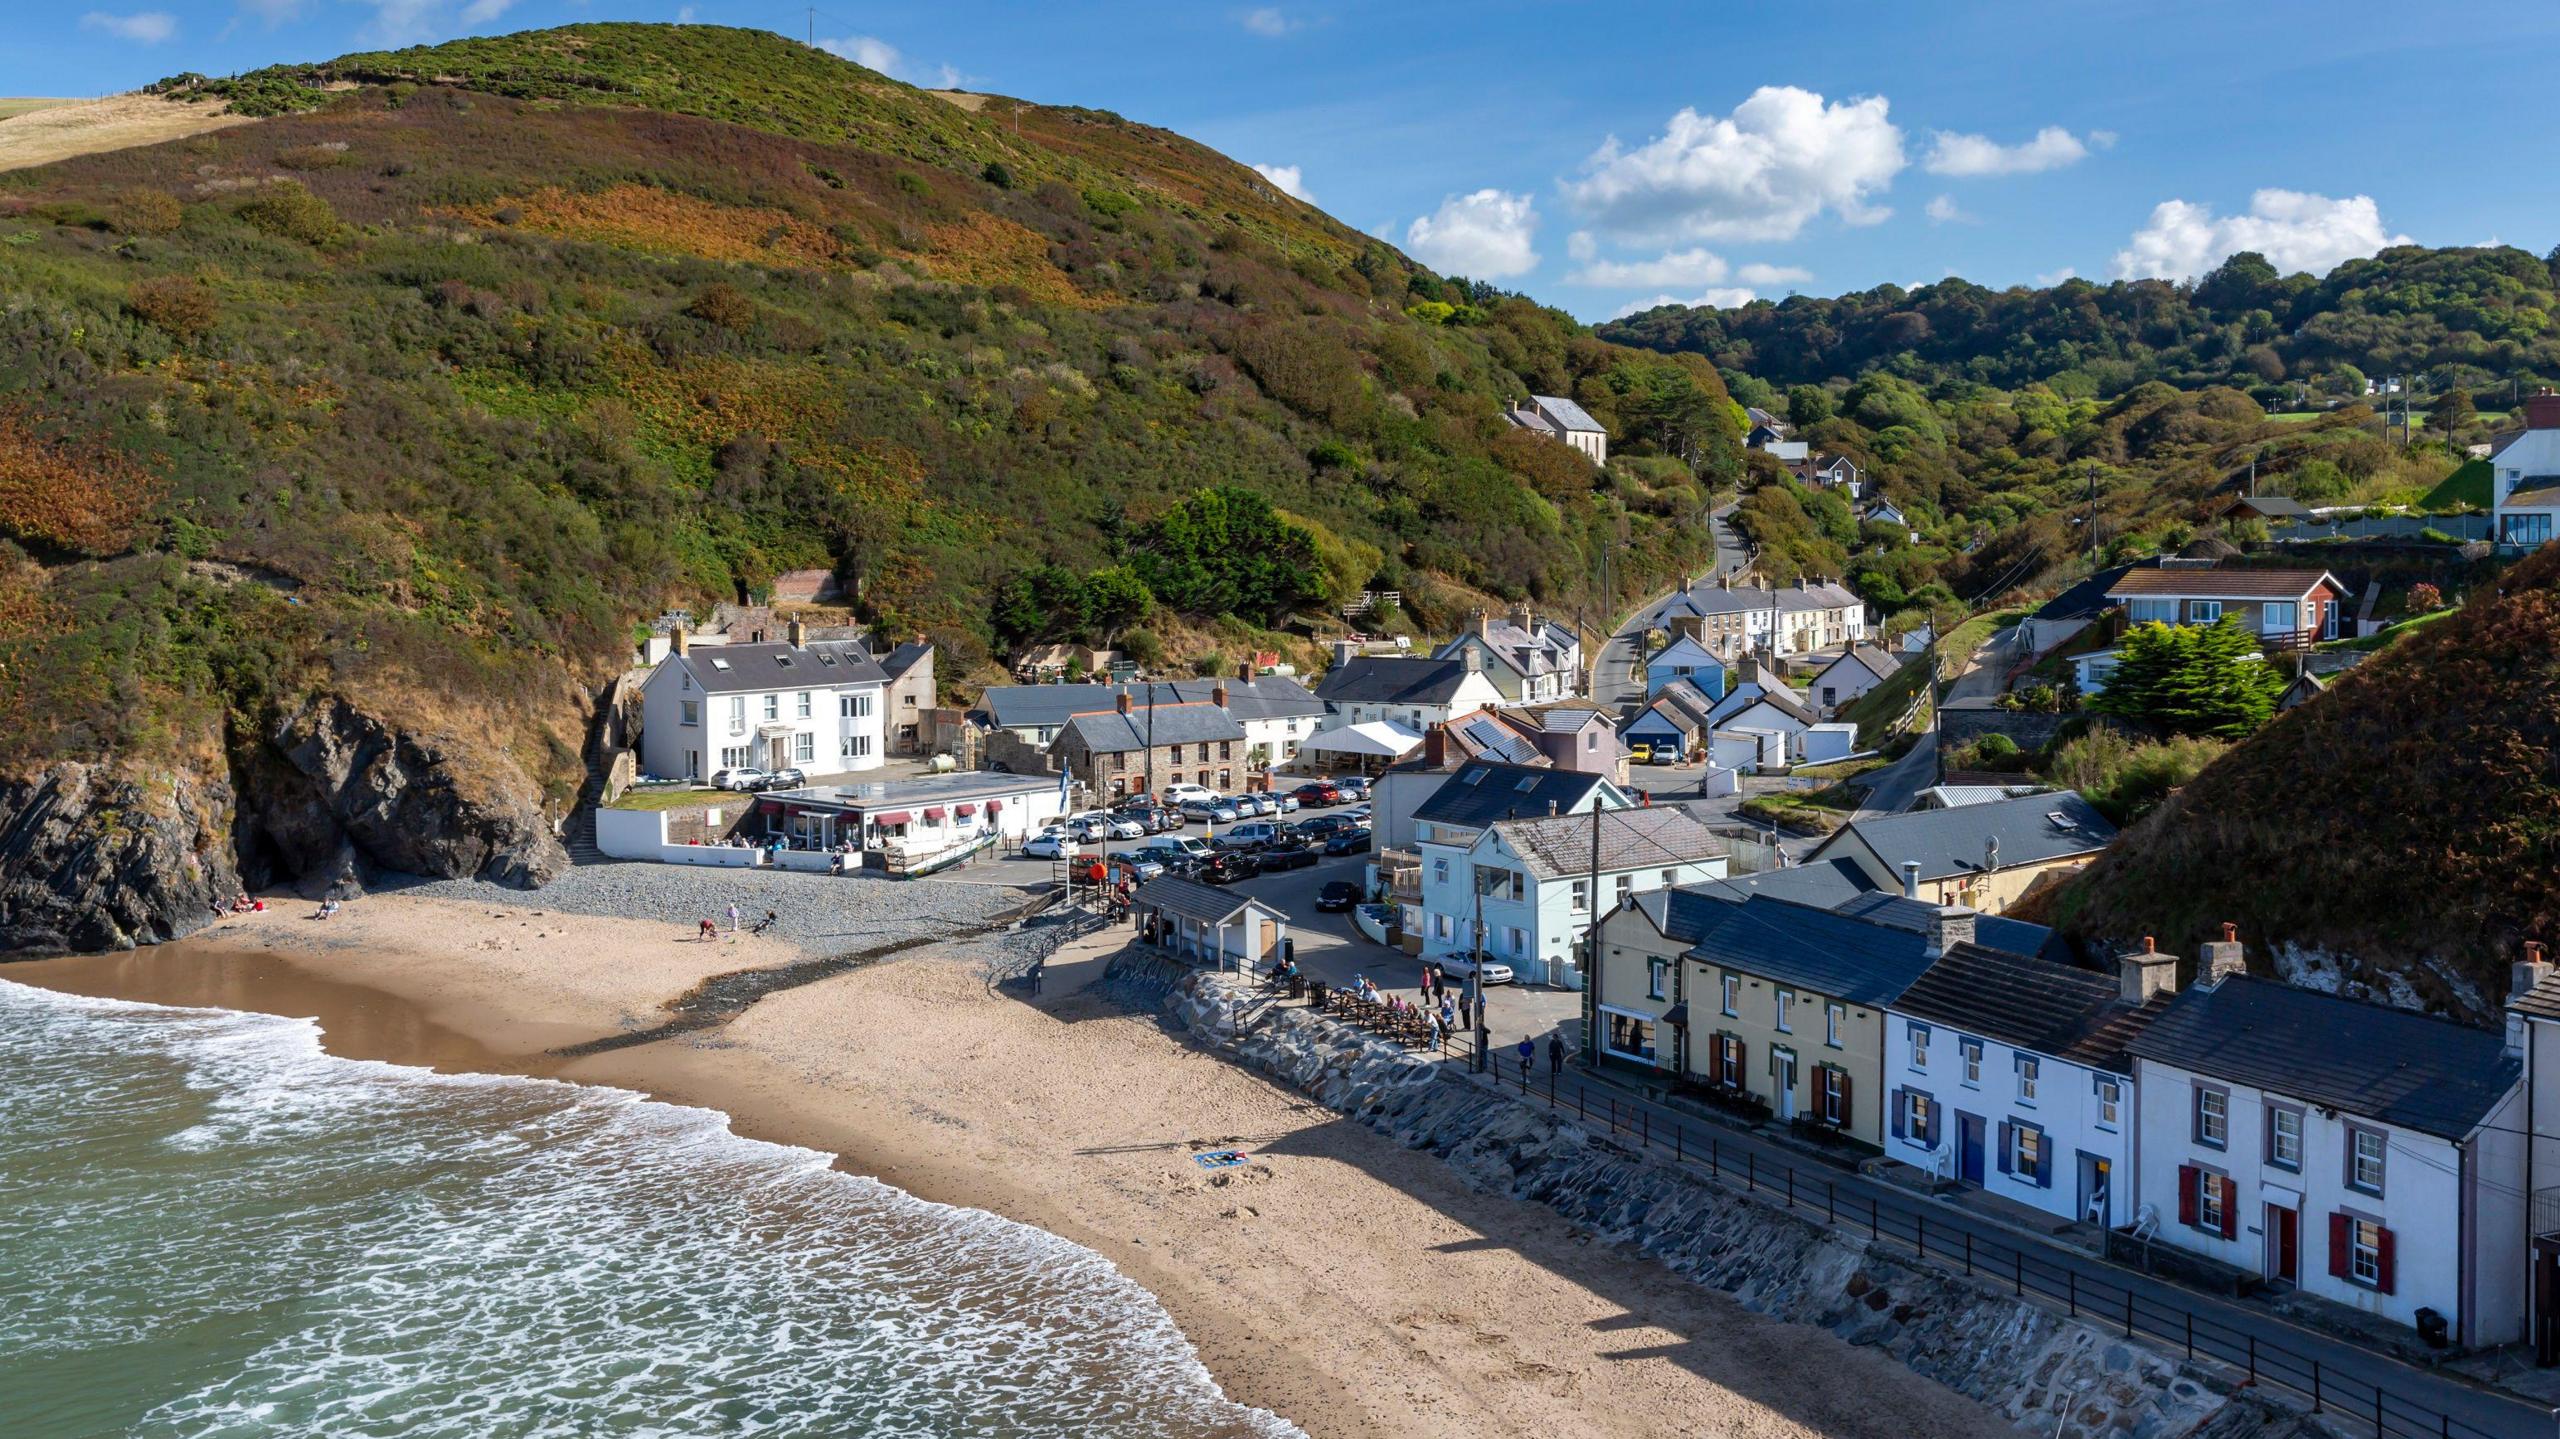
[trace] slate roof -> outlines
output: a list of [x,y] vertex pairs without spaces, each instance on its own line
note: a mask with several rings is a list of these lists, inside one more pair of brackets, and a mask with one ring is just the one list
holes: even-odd
[[[1840,914],[1926,933],[1940,907],[1920,900],[1910,899],[1894,891],[1876,889],[1828,906]],[[2038,955],[2054,945],[2055,933],[2048,927],[1983,913],[1975,919],[1976,942],[1989,948],[2019,955]]]
[[1828,675],[1833,669],[1852,664],[1863,669],[1880,682],[1890,678],[1900,669],[1900,663],[1891,656],[1870,645],[1859,644],[1850,647],[1824,667],[1815,678],[1818,685],[1821,675]]
[[1628,722],[1625,730],[1632,730],[1649,716],[1684,734],[1692,733],[1706,724],[1714,703],[1690,680],[1683,678],[1667,683],[1646,708]]
[[1228,713],[1239,720],[1322,716],[1323,703],[1295,679],[1284,676],[1262,676],[1247,680],[1200,679],[1131,685],[1092,684],[995,686],[985,690],[980,706],[997,728],[1057,727],[1077,714],[1112,709],[1123,689],[1131,694],[1135,711],[1143,712],[1152,693],[1160,713],[1168,704],[1207,703],[1222,682],[1228,690]]
[[[1607,810],[1598,815],[1599,873],[1662,867],[1721,858],[1729,852],[1724,842],[1687,813],[1674,808],[1647,808]],[[1497,822],[1491,830],[1522,858],[1526,870],[1539,879],[1592,874],[1593,815],[1562,815]]]
[[2069,587],[2037,609],[2029,618],[2035,621],[2056,621],[2093,618],[2109,607],[2108,592],[2136,566],[2124,565],[2097,572]]
[[1694,944],[1719,917],[1723,908],[1737,901],[1709,891],[1710,886],[1683,886],[1646,891],[1631,897],[1630,906],[1644,915],[1651,924],[1669,940],[1684,945]]
[[1413,812],[1414,821],[1481,828],[1506,819],[1547,816],[1551,811],[1567,815],[1604,784],[1603,777],[1583,772],[1475,759],[1461,767]]
[[[2075,792],[2063,791],[1948,809],[1918,811],[1851,822],[1813,852],[1818,856],[1855,835],[1897,876],[1906,860],[1918,860],[1922,880],[1935,880],[1985,870],[1989,843],[1996,838],[2000,869],[2094,853],[2113,840],[2117,828]],[[2047,817],[2058,813],[2070,824],[2067,829]]]
[[1826,581],[1810,586],[1787,586],[1771,589],[1747,586],[1732,587],[1710,586],[1689,592],[1686,597],[1701,616],[1771,610],[1773,605],[1783,612],[1860,608],[1864,602],[1839,584]]
[[1885,1005],[1899,998],[1931,965],[1926,934],[1846,916],[1821,908],[1757,894],[1714,918],[1688,952],[1690,957],[1817,992],[1852,1004]]
[[1132,894],[1132,903],[1199,922],[1214,924],[1226,921],[1245,908],[1257,906],[1276,916],[1282,912],[1253,897],[1173,875],[1161,875],[1140,885]]
[[934,652],[932,642],[918,640],[897,645],[880,662],[882,670],[891,678],[902,678],[921,660]]
[[2117,1073],[2130,1072],[2124,1047],[2168,1009],[2173,997],[2163,994],[2140,1006],[2124,1004],[2116,977],[1978,943],[1957,945],[1916,980],[1894,1004],[1895,1011],[2059,1059]]
[[1831,909],[1876,891],[1870,878],[1852,860],[1837,859],[1813,860],[1786,868],[1739,875],[1698,887],[1699,892],[1725,903],[1740,903],[1757,894]]
[[1462,660],[1400,656],[1365,656],[1352,658],[1329,672],[1313,692],[1322,701],[1333,704],[1356,702],[1422,704],[1447,704],[1454,698],[1470,671]]
[[1540,732],[1548,734],[1575,734],[1596,722],[1606,722],[1607,714],[1598,705],[1585,701],[1565,701],[1513,708],[1510,712],[1511,719],[1532,723]]
[[2506,1006],[2510,1010],[2537,1018],[2560,1020],[2560,971],[2542,978],[2527,994],[2512,997]]
[[2299,518],[2308,516],[2311,509],[2292,497],[2267,495],[2243,495],[2237,497],[2226,506],[2224,512],[2229,513],[2245,508],[2267,518]]
[[1555,396],[1531,395],[1532,402],[1554,422],[1560,424],[1568,431],[1605,432],[1602,426],[1573,400]]
[[2107,592],[2110,599],[2149,596],[2297,600],[2323,581],[2344,594],[2344,588],[2323,569],[2246,569],[2162,567],[2129,569]]
[[1449,722],[1449,729],[1471,753],[1501,762],[1525,766],[1539,763],[1544,758],[1534,742],[1491,713],[1476,711]]
[[1766,703],[1784,715],[1808,727],[1819,722],[1819,716],[1802,702],[1796,690],[1780,681],[1756,697],[1730,709],[1717,723],[1721,725],[1746,712],[1756,704]]
[[1074,716],[1067,724],[1065,736],[1076,737],[1090,753],[1134,753],[1155,746],[1244,740],[1244,732],[1231,715],[1208,703],[1169,705],[1158,703],[1151,719],[1143,705],[1125,715],[1112,710]]
[[2502,1034],[2247,976],[2232,976],[2211,988],[2183,991],[2127,1047],[2135,1056],[2448,1139],[2462,1139],[2491,1112],[2520,1077],[2520,1061],[2505,1052]]
[[857,641],[818,641],[802,647],[780,643],[707,645],[675,659],[693,675],[696,685],[706,693],[716,695],[813,689],[865,683],[885,684],[889,677]]

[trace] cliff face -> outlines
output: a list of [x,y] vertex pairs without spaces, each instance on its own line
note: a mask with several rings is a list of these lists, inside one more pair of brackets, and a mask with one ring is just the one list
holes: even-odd
[[240,885],[225,840],[235,799],[228,778],[181,770],[154,776],[120,775],[95,765],[62,762],[24,780],[0,782],[0,953],[116,949],[177,938],[207,923],[218,899],[225,903]]

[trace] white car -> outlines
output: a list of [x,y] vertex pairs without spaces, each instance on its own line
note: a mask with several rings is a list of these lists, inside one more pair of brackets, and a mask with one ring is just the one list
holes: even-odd
[[1022,855],[1035,858],[1054,859],[1063,857],[1072,843],[1070,836],[1063,830],[1051,827],[1025,841],[1021,850]]
[[1114,816],[1104,819],[1104,825],[1109,838],[1117,840],[1133,840],[1145,838],[1149,831],[1144,824],[1134,819]]
[[[1464,952],[1451,952],[1433,958],[1448,974],[1463,978],[1474,972],[1476,965],[1472,955]],[[1508,965],[1497,961],[1487,960],[1483,965],[1481,983],[1488,986],[1512,983],[1515,975]]]
[[1196,783],[1176,782],[1164,786],[1160,793],[1163,801],[1170,805],[1179,806],[1194,800],[1215,802],[1219,797],[1214,791]]

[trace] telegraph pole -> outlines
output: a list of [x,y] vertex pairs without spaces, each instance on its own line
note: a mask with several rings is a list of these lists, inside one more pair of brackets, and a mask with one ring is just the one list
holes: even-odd
[[1485,991],[1483,980],[1485,926],[1482,916],[1483,889],[1481,876],[1470,865],[1470,876],[1474,889],[1473,950],[1474,961],[1468,981],[1470,1006],[1474,1016],[1475,1042],[1471,1065],[1472,1073],[1486,1073],[1488,1062],[1489,1029],[1485,1013]]

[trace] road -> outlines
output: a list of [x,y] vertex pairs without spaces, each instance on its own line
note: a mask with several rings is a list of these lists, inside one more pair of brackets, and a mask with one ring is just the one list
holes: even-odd
[[[1590,693],[1595,702],[1614,708],[1629,707],[1642,698],[1643,686],[1635,671],[1643,656],[1643,641],[1648,631],[1657,623],[1661,611],[1679,592],[1671,591],[1656,597],[1629,616],[1600,648],[1595,658]],[[1693,593],[1713,584],[1718,576],[1739,569],[1748,558],[1743,544],[1727,522],[1734,506],[1728,505],[1711,513],[1708,520],[1714,547],[1714,563],[1705,577],[1693,589]]]
[[[1859,812],[1860,818],[1902,813],[1922,789],[1937,783],[1938,735],[1933,714],[1931,729],[1922,733],[1908,754],[1870,777],[1869,787]],[[1969,658],[1966,669],[1949,684],[1943,699],[1951,700],[1995,693],[2005,665],[2010,662],[2015,626],[1995,631]]]

